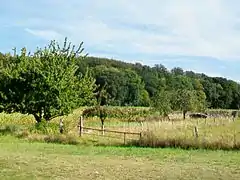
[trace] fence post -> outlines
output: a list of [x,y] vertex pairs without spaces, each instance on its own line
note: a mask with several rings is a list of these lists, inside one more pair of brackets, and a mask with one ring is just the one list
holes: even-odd
[[79,133],[81,137],[83,134],[83,116],[80,116],[79,125]]
[[236,147],[236,131],[234,129],[234,136],[233,139],[234,137],[233,141],[233,145],[235,149]]
[[103,137],[105,134],[105,128],[103,120],[102,122],[101,128],[102,132]]
[[126,143],[126,133],[124,131],[124,146]]
[[59,130],[62,135],[63,132],[63,125],[64,127],[63,121],[64,120],[60,119],[59,126]]
[[194,130],[194,135],[197,139],[199,137],[197,125],[196,127],[195,125]]
[[141,128],[143,132],[144,126],[142,120],[141,122]]

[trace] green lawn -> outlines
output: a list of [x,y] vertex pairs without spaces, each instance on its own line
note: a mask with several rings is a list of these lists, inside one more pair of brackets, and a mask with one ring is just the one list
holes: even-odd
[[153,149],[147,148],[113,147],[91,146],[80,146],[39,143],[30,143],[25,140],[20,140],[10,136],[0,136],[0,179],[48,179],[107,179],[111,180],[118,179],[118,180],[125,179],[183,179],[189,180],[206,179],[239,179],[240,175],[240,152],[226,151],[188,150],[170,149]]

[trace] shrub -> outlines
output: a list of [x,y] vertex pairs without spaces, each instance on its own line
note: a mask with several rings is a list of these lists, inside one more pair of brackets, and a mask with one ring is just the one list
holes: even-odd
[[0,129],[0,134],[5,135],[9,134],[14,135],[21,131],[22,130],[20,126],[16,125],[4,125],[6,126],[2,126]]
[[50,121],[43,120],[40,122],[35,124],[30,128],[30,132],[32,133],[47,134],[55,134],[59,133],[59,128],[58,124],[49,122]]
[[[136,121],[136,118],[139,117],[146,117],[152,114],[156,114],[154,113],[156,112],[151,109],[147,108],[128,107],[124,108],[125,107],[108,107],[104,106],[106,107],[102,107],[104,111],[106,114],[107,118],[115,118],[123,120],[129,119],[127,120],[132,121]],[[96,107],[91,107],[86,109],[85,109],[82,114],[82,115],[86,117],[90,117],[99,116],[99,113]]]
[[[20,138],[24,138],[29,141],[32,142],[41,142],[48,143],[65,144],[75,145],[79,144],[79,142],[77,138],[77,137],[72,136],[68,135],[64,135],[60,134],[56,135],[51,135],[35,134],[25,134],[24,132],[23,136],[19,136]],[[24,136],[25,135],[27,136]]]
[[50,136],[46,136],[44,139],[45,142],[50,143],[66,144],[77,145],[79,143],[76,137],[67,135],[48,135]]
[[28,137],[30,133],[29,132],[28,130],[24,130],[20,132],[15,135],[19,138],[24,138]]

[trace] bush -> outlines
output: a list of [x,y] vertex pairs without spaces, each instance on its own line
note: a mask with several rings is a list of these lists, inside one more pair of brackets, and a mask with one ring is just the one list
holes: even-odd
[[48,143],[65,144],[75,145],[79,144],[77,137],[72,136],[68,135],[64,135],[60,134],[56,135],[50,135],[36,134],[22,133],[24,134],[19,134],[18,138],[24,138],[29,141],[32,142],[41,142]]
[[6,125],[0,128],[0,134],[4,135],[11,134],[9,135],[14,135],[21,131],[22,129],[20,126],[16,125]]
[[41,122],[37,123],[33,126],[30,128],[30,132],[32,133],[47,134],[55,134],[59,133],[59,128],[58,124],[49,122],[50,121],[42,120]]
[[[125,107],[109,107],[103,106],[105,107],[100,107],[103,109],[107,116],[107,118],[117,118],[122,120],[126,120],[127,119],[131,121],[135,121],[137,117],[146,117],[152,114],[156,114],[154,113],[156,112],[151,109],[147,108],[128,107],[124,108]],[[92,107],[85,109],[82,114],[85,117],[90,117],[99,116],[99,113],[97,107]]]
[[20,132],[15,135],[19,138],[24,138],[28,137],[30,133],[29,132],[28,130],[24,130]]
[[76,137],[67,135],[48,135],[50,136],[46,136],[44,139],[45,142],[50,143],[66,144],[77,145],[79,143]]

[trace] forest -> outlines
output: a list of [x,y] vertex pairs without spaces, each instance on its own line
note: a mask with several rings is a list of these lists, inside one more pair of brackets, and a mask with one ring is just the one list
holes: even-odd
[[96,84],[101,87],[105,86],[107,99],[105,99],[104,104],[122,106],[149,106],[157,94],[164,91],[165,95],[171,92],[188,91],[196,91],[201,97],[200,99],[206,100],[206,107],[213,109],[239,109],[240,97],[240,84],[232,80],[221,77],[210,77],[205,74],[189,71],[185,71],[179,67],[176,67],[170,70],[166,68],[163,64],[157,64],[153,67],[136,63],[134,64],[112,59],[93,57],[88,57],[80,61],[81,72],[84,74],[88,68],[92,70],[93,76],[96,80]]
[[102,106],[135,106],[154,107],[163,114],[167,114],[171,111],[175,110],[188,111],[203,111],[207,108],[214,109],[239,109],[240,97],[240,84],[232,80],[221,77],[210,77],[205,74],[189,71],[185,71],[179,67],[168,70],[161,62],[152,67],[136,63],[127,63],[119,60],[95,57],[84,54],[83,42],[77,48],[66,40],[62,48],[56,41],[52,41],[49,45],[42,49],[37,49],[32,55],[23,47],[19,55],[14,49],[13,54],[7,53],[0,53],[0,111],[26,113],[34,115],[35,119],[40,122],[42,118],[49,120],[57,116],[67,114],[73,109],[82,106],[92,106],[98,104]]

